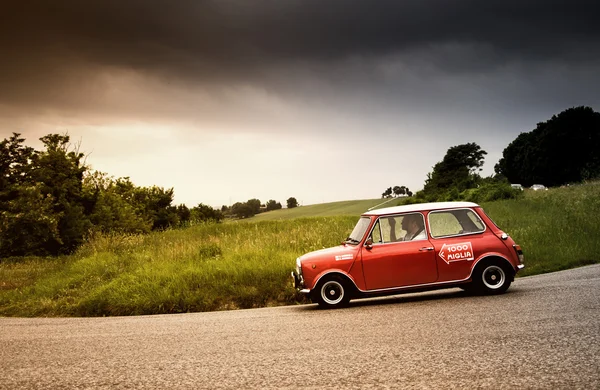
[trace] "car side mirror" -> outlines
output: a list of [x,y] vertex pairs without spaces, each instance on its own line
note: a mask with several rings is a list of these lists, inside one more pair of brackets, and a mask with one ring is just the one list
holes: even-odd
[[365,242],[365,244],[364,244],[367,249],[372,249],[373,245],[373,241],[372,238],[368,238]]

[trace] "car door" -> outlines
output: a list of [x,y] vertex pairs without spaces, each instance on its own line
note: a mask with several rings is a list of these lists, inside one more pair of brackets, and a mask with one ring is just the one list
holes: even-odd
[[456,209],[433,211],[428,214],[428,222],[431,240],[434,247],[440,282],[449,281],[464,280],[470,276],[474,260],[487,251],[490,246],[497,242],[497,238],[485,230],[485,224],[472,209]]
[[[372,245],[365,246],[362,250],[362,260],[364,277],[367,290],[376,290],[415,285],[435,282],[437,278],[437,265],[433,246],[429,241],[426,234],[412,241],[403,241],[402,237],[407,233],[400,227],[406,215],[380,217],[374,225],[369,237],[373,241]],[[412,212],[422,218],[422,214]],[[395,225],[389,222],[394,219]]]

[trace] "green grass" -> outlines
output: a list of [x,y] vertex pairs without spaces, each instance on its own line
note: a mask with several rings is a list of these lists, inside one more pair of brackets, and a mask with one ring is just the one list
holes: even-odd
[[22,263],[4,263],[0,265],[0,279],[5,287],[0,293],[0,316],[89,316],[170,313],[259,307],[294,303],[303,300],[291,286],[290,273],[294,266],[296,258],[306,252],[336,245],[349,234],[356,221],[356,217],[320,217],[287,221],[240,222],[202,224],[183,230],[176,230],[146,235],[111,235],[99,236],[84,245],[76,254],[57,264],[52,259],[30,259]]
[[526,191],[523,198],[481,204],[491,218],[524,249],[526,267],[520,275],[530,275],[566,269],[600,262],[600,182],[593,182],[585,185],[579,185],[542,191]]
[[[197,225],[186,229],[141,235],[100,235],[87,242],[75,255],[57,258],[4,259],[0,266],[0,316],[95,316],[170,313],[249,308],[302,302],[303,298],[291,286],[289,275],[295,264],[295,258],[306,252],[335,245],[349,234],[359,214],[382,201],[374,200],[340,202],[265,213],[245,221]],[[527,191],[521,199],[482,204],[490,216],[524,248],[526,264],[522,276],[559,270],[600,262],[600,182],[583,185],[537,192]],[[394,205],[394,200],[382,207]]]

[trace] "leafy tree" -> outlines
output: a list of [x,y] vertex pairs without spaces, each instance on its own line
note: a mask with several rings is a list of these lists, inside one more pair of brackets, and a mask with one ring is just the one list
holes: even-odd
[[14,133],[11,137],[0,142],[0,210],[5,202],[11,200],[10,191],[14,185],[29,184],[33,184],[31,177],[31,160],[34,154],[34,148],[24,146],[25,139],[20,137],[19,133]]
[[287,208],[289,209],[293,208],[298,207],[298,203],[295,197],[292,197],[288,198],[286,202],[287,202]]
[[82,186],[83,176],[87,169],[82,161],[84,154],[71,147],[69,135],[50,134],[40,138],[45,147],[45,151],[35,153],[32,158],[33,169],[31,173],[33,181],[40,184],[42,195],[53,198],[53,214],[58,217],[59,240],[50,240],[45,243],[46,249],[52,254],[73,252],[81,243],[91,224],[83,206],[82,197]]
[[49,242],[62,243],[59,231],[59,220],[61,216],[54,213],[53,198],[42,194],[41,185],[21,185],[13,189],[15,196],[7,202],[3,202],[0,212],[0,258],[12,256],[37,255],[45,256],[51,254],[45,244]]
[[521,134],[504,149],[502,158],[495,167],[495,172],[506,177],[510,182],[522,184],[528,186],[537,183],[554,186],[600,177],[600,120],[600,114],[589,107],[578,107],[568,109],[554,116],[548,121],[539,123],[533,131]]
[[153,223],[153,230],[160,230],[177,226],[179,222],[177,214],[176,207],[171,205],[174,195],[174,189],[165,189],[161,187],[154,186],[147,188],[142,188],[138,189],[138,195],[141,195],[141,203],[146,206],[145,214],[151,216]]
[[475,142],[454,146],[449,148],[444,158],[433,167],[433,171],[429,173],[422,193],[431,200],[435,200],[443,193],[449,190],[454,189],[459,192],[469,188],[476,187],[481,178],[478,173],[481,169],[484,163],[484,156],[488,153],[480,148]]
[[386,189],[382,194],[382,198],[386,198],[391,197],[392,193],[392,187],[390,187]]
[[207,205],[200,203],[195,207],[191,209],[191,219],[196,222],[203,221],[213,221],[217,222],[221,221],[224,217],[223,212],[215,209]]
[[260,200],[253,198],[255,199],[251,199],[246,202],[252,211],[253,215],[260,213],[260,210],[261,204]]
[[152,229],[153,223],[152,219],[144,214],[144,209],[135,203],[135,196],[136,186],[126,178],[114,179],[101,172],[87,172],[83,181],[83,193],[84,204],[89,211],[89,215],[95,231],[107,232],[112,231],[128,233],[147,233]]
[[[412,191],[411,193],[408,188],[405,186],[394,186],[393,189],[393,193],[395,197],[407,195],[410,196],[412,195]],[[411,195],[408,195],[410,193]]]
[[271,199],[266,204],[266,210],[268,211],[281,209],[282,207],[281,203]]
[[176,211],[178,218],[180,224],[184,224],[189,222],[191,219],[191,212],[189,208],[184,204],[181,204],[176,207]]
[[248,205],[248,203],[237,202],[231,206],[231,210],[234,215],[238,218],[246,218],[250,217],[254,215],[252,207]]

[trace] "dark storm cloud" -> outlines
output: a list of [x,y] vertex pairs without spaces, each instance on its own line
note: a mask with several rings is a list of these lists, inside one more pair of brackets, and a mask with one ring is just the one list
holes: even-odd
[[[488,47],[485,57],[477,61],[543,60],[572,61],[598,60],[600,6],[597,1],[479,1],[416,0],[412,1],[278,0],[163,1],[159,0],[107,1],[87,0],[58,1],[33,0],[4,5],[0,18],[0,42],[2,46],[3,78],[29,70],[43,65],[67,67],[78,62],[203,77],[241,73],[254,67],[275,65],[299,60],[320,62],[343,59],[352,56],[379,56],[433,45],[454,44]],[[453,65],[458,71],[462,64],[458,63]]]
[[[442,106],[456,97],[456,85],[471,85],[460,80],[446,88],[438,82],[446,75],[457,77],[492,74],[500,69],[508,83],[479,80],[477,86],[484,90],[510,88],[501,95],[507,100],[523,93],[515,88],[528,88],[526,84],[542,67],[556,69],[548,74],[571,78],[575,74],[588,74],[600,61],[600,28],[597,19],[600,9],[597,1],[404,0],[400,1],[296,0],[221,0],[217,1],[119,0],[29,0],[3,5],[0,13],[0,115],[30,115],[148,117],[183,117],[215,115],[215,120],[233,116],[223,110],[236,110],[232,103],[228,86],[252,86],[291,99],[307,100],[322,106],[340,103],[339,112],[352,109],[348,102],[364,109],[367,100],[377,110],[387,110],[373,96],[396,103],[400,94],[417,106],[438,100]],[[600,76],[592,75],[576,85],[574,96],[581,96],[587,86],[598,86]],[[195,101],[200,91],[213,100],[213,105]],[[541,79],[535,87],[550,85],[547,79]],[[184,99],[177,93],[186,89]]]

